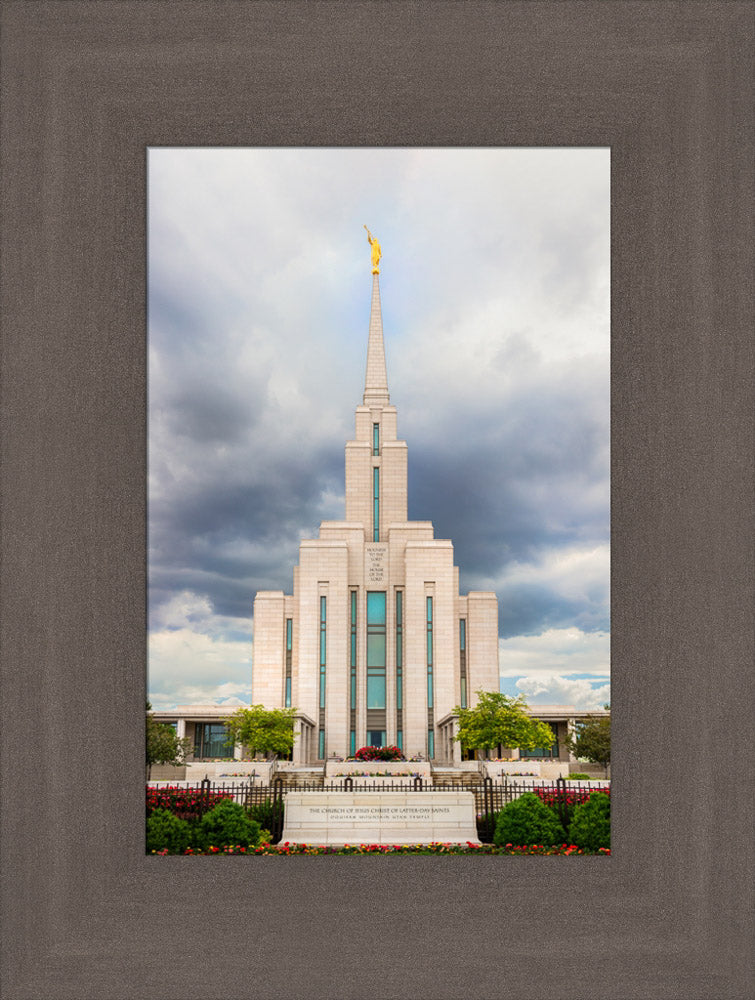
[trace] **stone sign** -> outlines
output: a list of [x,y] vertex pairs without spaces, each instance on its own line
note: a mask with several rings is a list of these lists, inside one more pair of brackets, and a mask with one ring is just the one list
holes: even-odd
[[285,797],[284,827],[280,842],[319,845],[376,844],[479,843],[476,826],[475,799],[473,793],[457,791],[377,792],[313,791],[309,792],[289,792]]
[[373,543],[365,545],[365,578],[367,583],[372,584],[384,584],[387,578],[388,545],[383,543]]

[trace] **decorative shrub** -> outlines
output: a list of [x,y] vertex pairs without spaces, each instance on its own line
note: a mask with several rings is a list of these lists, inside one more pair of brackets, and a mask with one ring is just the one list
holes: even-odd
[[178,817],[166,809],[161,808],[154,811],[147,820],[146,850],[148,854],[154,851],[166,851],[171,854],[183,853],[190,844],[191,832],[189,823],[185,820]]
[[[564,797],[564,803],[566,811],[566,823],[564,830],[565,834],[573,819],[575,807],[581,803],[586,801],[592,793],[590,789],[571,787],[567,785]],[[548,806],[552,809],[554,815],[560,822],[559,801],[559,793],[556,789],[548,788],[534,788],[533,792]],[[606,786],[605,794],[610,795],[610,787]]]
[[399,747],[393,745],[382,747],[369,746],[360,748],[355,755],[355,759],[361,761],[403,761],[406,759]]
[[576,807],[574,811],[574,816],[569,829],[569,835],[571,842],[585,849],[592,851],[597,851],[601,848],[610,848],[610,797],[602,792],[596,792],[591,794],[587,800]]
[[212,846],[221,848],[230,845],[247,847],[251,844],[258,844],[260,836],[260,823],[250,818],[242,806],[230,801],[222,801],[203,816],[199,823],[196,833],[195,847],[206,849]]
[[521,846],[536,845],[549,846],[563,842],[564,836],[563,829],[551,810],[534,793],[525,793],[505,807],[498,816],[494,836],[494,844],[499,846],[509,844]]
[[591,776],[587,774],[575,772],[568,775],[566,779],[567,781],[584,780],[592,780]]
[[271,799],[254,805],[248,808],[247,812],[250,818],[256,821],[264,828],[271,829],[283,820],[283,800],[279,798],[276,800]]

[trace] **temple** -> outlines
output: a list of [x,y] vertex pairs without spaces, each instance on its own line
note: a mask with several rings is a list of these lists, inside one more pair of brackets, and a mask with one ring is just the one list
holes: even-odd
[[407,444],[397,437],[397,409],[390,404],[382,324],[379,279],[373,244],[372,293],[363,399],[356,409],[355,437],[345,445],[345,520],[322,522],[317,539],[301,541],[291,596],[279,591],[258,591],[254,601],[252,703],[271,708],[293,707],[296,711],[295,762],[315,763],[333,756],[348,757],[363,745],[397,745],[408,755],[452,763],[460,759],[460,745],[453,741],[454,707],[474,706],[476,689],[498,691],[498,604],[494,592],[459,593],[459,577],[450,540],[435,539],[432,522],[407,520]]

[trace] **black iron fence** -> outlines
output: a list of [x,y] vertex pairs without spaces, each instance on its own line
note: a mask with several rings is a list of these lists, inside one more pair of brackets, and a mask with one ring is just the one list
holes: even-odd
[[507,805],[526,792],[532,792],[557,810],[562,826],[567,829],[574,806],[596,791],[610,792],[610,783],[590,784],[567,782],[561,777],[555,783],[504,777],[496,783],[489,776],[481,780],[458,783],[445,780],[429,781],[420,775],[405,781],[365,781],[348,777],[335,781],[285,781],[278,776],[271,784],[237,783],[212,783],[207,777],[197,786],[147,788],[147,813],[162,805],[188,818],[199,817],[226,797],[242,805],[271,833],[271,841],[276,844],[281,838],[284,820],[285,796],[290,792],[379,792],[468,791],[474,794],[478,835],[482,842],[492,842],[498,813]]

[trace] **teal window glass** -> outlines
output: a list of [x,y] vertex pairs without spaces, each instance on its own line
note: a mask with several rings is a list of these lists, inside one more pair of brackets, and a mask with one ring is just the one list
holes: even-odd
[[318,759],[324,759],[325,755],[325,733],[324,729],[320,729],[318,739]]
[[386,620],[386,596],[385,592],[367,592],[367,620],[368,626],[381,625],[385,626]]
[[385,731],[373,730],[367,730],[367,745],[380,747],[385,745]]
[[350,595],[350,710],[356,709],[356,678],[357,656],[357,591],[352,591]]
[[319,694],[319,707],[324,709],[325,705],[326,677],[326,638],[327,616],[327,600],[325,596],[320,596],[320,661]]
[[194,757],[199,759],[216,758],[233,758],[233,747],[226,746],[229,736],[226,724],[196,723],[194,734]]
[[386,638],[385,633],[374,633],[372,634],[368,632],[367,639],[367,667],[384,667],[386,662]]
[[292,664],[292,618],[286,618],[286,629],[285,642],[286,646],[285,653],[285,708],[291,708],[291,686]]
[[428,596],[426,600],[427,616],[426,628],[427,650],[427,700],[428,708],[433,708],[433,598]]
[[379,468],[375,467],[373,470],[373,541],[379,541]]
[[386,683],[385,672],[378,674],[367,674],[367,709],[384,709],[386,706]]
[[397,745],[400,750],[403,750],[403,735],[401,730],[397,730]]
[[379,423],[373,423],[373,455],[375,456],[379,455]]
[[396,640],[395,649],[396,671],[396,704],[397,710],[402,710],[403,706],[403,595],[401,591],[396,591]]
[[428,729],[428,757],[433,759],[434,755],[434,733],[432,729]]
[[367,628],[366,651],[367,683],[367,709],[384,709],[386,705],[386,592],[367,592]]
[[350,750],[349,755],[354,756],[356,752],[356,734],[354,730],[350,730]]
[[461,618],[459,622],[460,665],[460,680],[461,708],[467,708],[467,670],[466,647],[466,619]]

